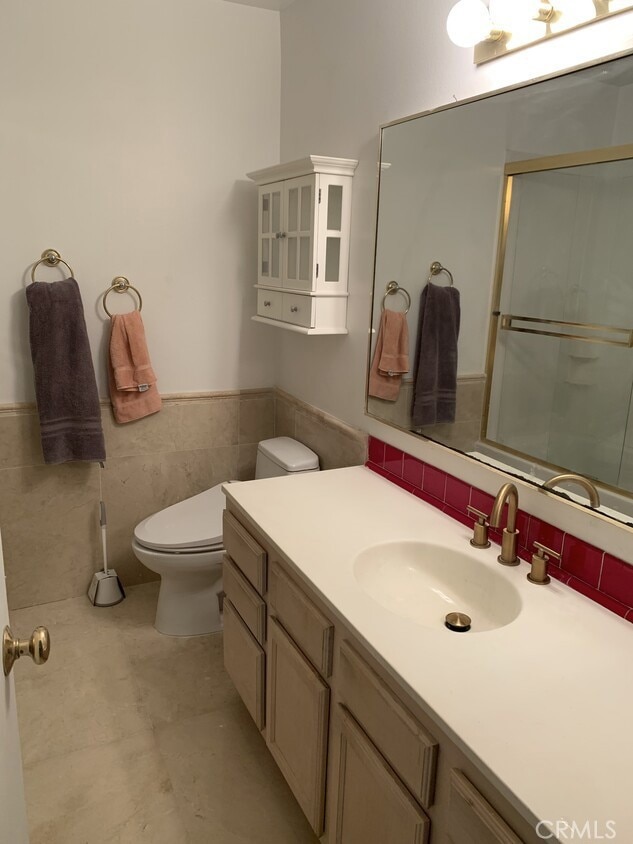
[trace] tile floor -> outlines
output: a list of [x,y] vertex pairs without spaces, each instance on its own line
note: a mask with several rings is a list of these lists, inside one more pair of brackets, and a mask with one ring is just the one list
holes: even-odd
[[127,600],[112,608],[93,608],[84,597],[12,611],[11,627],[25,637],[39,623],[48,626],[52,638],[49,663],[39,668],[24,659],[15,672],[31,840],[31,844],[313,844],[316,840],[223,668],[221,634],[186,639],[161,636],[152,626],[157,596],[157,583],[129,588]]

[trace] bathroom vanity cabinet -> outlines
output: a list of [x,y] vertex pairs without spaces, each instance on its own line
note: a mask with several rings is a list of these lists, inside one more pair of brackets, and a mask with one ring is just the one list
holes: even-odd
[[307,334],[346,334],[348,260],[351,216],[352,176],[358,162],[354,160],[313,156],[247,174],[258,186],[258,247],[257,312],[253,320]]
[[224,515],[224,542],[227,554],[224,562],[225,606],[224,647],[226,668],[316,835],[329,844],[535,844],[540,840],[529,822],[501,794],[433,717],[423,710],[393,674],[373,656],[348,623],[328,606],[315,592],[295,562],[284,557],[243,509],[230,500]]

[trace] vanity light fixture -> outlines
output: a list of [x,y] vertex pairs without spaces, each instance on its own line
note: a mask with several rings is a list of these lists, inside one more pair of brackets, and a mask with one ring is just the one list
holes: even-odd
[[446,25],[450,40],[460,47],[474,47],[474,62],[480,64],[517,49],[531,45],[579,27],[621,12],[633,10],[633,0],[550,0],[465,0],[460,0],[450,10]]

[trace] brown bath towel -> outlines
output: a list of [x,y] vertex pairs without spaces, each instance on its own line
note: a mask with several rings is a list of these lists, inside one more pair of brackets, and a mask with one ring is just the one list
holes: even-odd
[[116,422],[123,423],[133,421],[157,412],[161,409],[162,403],[156,384],[157,379],[150,362],[142,319],[139,310],[115,315],[111,318],[111,331],[108,361],[110,395]]
[[72,461],[105,461],[105,448],[98,394],[79,287],[73,278],[50,283],[34,282],[25,289],[29,311],[30,342],[35,378],[35,389],[40,425],[42,447],[45,464],[57,464]]
[[399,394],[402,377],[409,369],[409,341],[408,326],[405,314],[386,309],[382,311],[375,351],[370,370],[369,383],[369,395],[389,401],[397,401]]
[[460,293],[455,287],[440,287],[429,282],[422,291],[419,318],[414,369],[414,393],[412,411],[412,427],[423,427],[439,423],[454,422],[456,406],[457,348],[460,324]]

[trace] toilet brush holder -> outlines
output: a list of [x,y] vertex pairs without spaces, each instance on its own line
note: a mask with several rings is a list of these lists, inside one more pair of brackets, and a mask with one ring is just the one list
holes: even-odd
[[88,592],[89,601],[95,606],[102,607],[109,607],[117,604],[124,600],[125,596],[125,592],[120,580],[115,570],[111,569],[107,571],[100,571],[94,574]]
[[93,606],[106,607],[113,606],[123,601],[126,596],[121,582],[115,570],[108,568],[107,561],[106,526],[107,525],[105,504],[100,500],[100,524],[102,544],[103,570],[94,574],[88,590],[88,597]]

